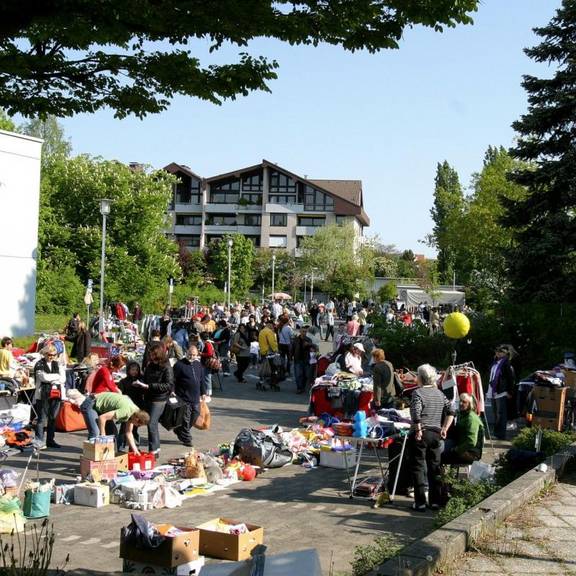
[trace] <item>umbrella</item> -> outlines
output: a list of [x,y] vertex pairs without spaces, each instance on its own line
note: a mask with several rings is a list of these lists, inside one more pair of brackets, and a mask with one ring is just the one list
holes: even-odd
[[269,295],[268,297],[277,300],[288,300],[292,298],[289,294],[280,292],[276,292]]

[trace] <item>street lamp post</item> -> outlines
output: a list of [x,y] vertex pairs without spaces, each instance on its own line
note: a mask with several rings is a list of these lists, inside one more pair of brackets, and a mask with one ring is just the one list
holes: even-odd
[[310,294],[310,298],[311,302],[313,300],[314,284],[314,271],[312,271],[311,274],[311,279]]
[[102,336],[104,332],[104,298],[105,264],[106,236],[106,231],[107,217],[110,212],[111,201],[108,199],[100,199],[100,212],[102,215],[102,235],[101,258],[100,294],[99,321],[99,332]]
[[304,275],[304,304],[306,304],[306,300],[307,282],[307,275]]
[[275,291],[275,268],[276,256],[274,253],[272,256],[272,298],[275,299],[274,297]]
[[228,269],[227,292],[227,301],[228,311],[230,310],[231,302],[231,251],[233,243],[233,239],[228,239]]

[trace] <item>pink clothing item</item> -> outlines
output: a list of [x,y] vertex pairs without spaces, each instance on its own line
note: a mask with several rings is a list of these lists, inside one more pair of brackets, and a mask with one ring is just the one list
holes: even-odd
[[346,331],[349,336],[357,336],[358,334],[360,323],[354,320],[349,320],[351,321],[348,321],[346,327]]

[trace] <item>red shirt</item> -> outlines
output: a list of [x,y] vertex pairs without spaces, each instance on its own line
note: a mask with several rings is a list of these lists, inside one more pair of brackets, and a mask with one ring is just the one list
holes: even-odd
[[110,392],[119,393],[120,391],[113,379],[109,369],[105,366],[101,366],[96,372],[93,382],[92,389],[92,394],[98,394],[104,392]]

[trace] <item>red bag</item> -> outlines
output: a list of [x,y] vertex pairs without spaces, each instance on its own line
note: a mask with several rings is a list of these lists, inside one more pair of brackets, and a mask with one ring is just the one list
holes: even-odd
[[51,399],[61,399],[62,395],[61,394],[61,390],[59,385],[52,385],[50,390],[49,397]]
[[56,430],[60,432],[69,432],[85,430],[87,429],[84,419],[79,407],[67,401],[61,403],[59,412],[56,421]]

